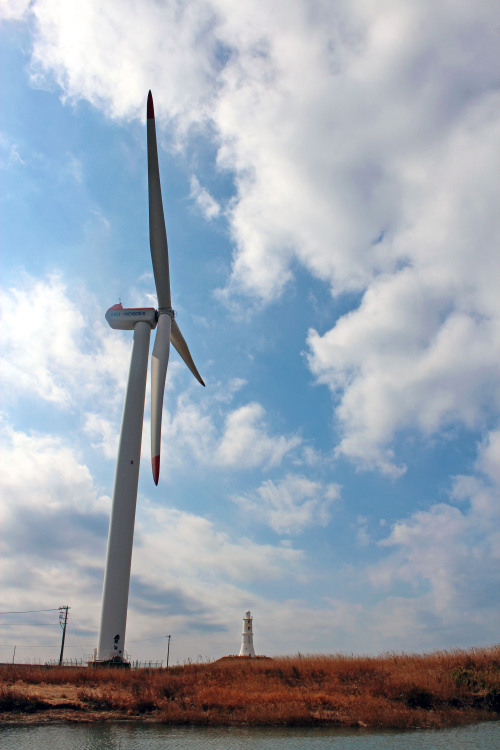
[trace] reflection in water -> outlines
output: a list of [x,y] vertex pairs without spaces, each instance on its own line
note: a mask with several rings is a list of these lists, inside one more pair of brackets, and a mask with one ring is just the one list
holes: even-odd
[[95,724],[62,725],[33,727],[0,727],[0,747],[4,750],[64,750],[71,748],[78,750],[176,750],[202,750],[214,748],[218,750],[317,750],[408,750],[497,750],[500,746],[500,723],[491,722],[478,725],[447,730],[397,731],[382,731],[296,728],[292,729],[234,728],[201,728],[169,727],[158,725],[117,724],[113,725]]

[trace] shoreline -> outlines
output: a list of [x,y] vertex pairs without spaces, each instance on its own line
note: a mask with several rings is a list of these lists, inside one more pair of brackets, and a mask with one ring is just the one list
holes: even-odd
[[229,727],[329,727],[378,730],[448,728],[500,720],[500,647],[417,655],[392,654],[379,657],[305,656],[260,659],[224,658],[214,662],[172,667],[168,670],[127,670],[0,665],[0,722],[4,725],[97,724],[110,723]]
[[77,715],[63,714],[58,710],[32,715],[0,715],[0,727],[28,727],[82,725],[132,725],[176,727],[218,729],[224,728],[233,729],[243,728],[270,729],[319,729],[358,730],[370,732],[403,732],[448,729],[500,722],[500,717],[487,716],[477,717],[470,721],[459,721],[451,723],[435,725],[426,722],[413,724],[406,726],[396,726],[380,724],[368,725],[362,722],[355,722],[342,724],[326,721],[318,721],[299,723],[230,723],[222,721],[215,723],[164,722],[159,718],[151,716],[146,717],[139,715],[124,716],[119,713],[113,714]]

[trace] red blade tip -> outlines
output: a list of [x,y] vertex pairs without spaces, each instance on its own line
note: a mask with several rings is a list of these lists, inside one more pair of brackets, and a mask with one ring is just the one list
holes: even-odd
[[160,469],[160,455],[159,455],[152,457],[152,468],[153,478],[156,486],[158,484]]
[[154,111],[153,100],[151,91],[150,90],[148,94],[147,105],[147,119],[153,119],[155,118]]

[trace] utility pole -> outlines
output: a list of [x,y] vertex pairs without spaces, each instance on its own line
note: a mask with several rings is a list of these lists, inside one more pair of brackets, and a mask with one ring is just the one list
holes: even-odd
[[166,669],[168,669],[169,663],[169,658],[170,642],[171,636],[170,634],[166,636],[168,639],[167,656],[166,665]]
[[59,666],[62,666],[64,648],[66,631],[67,624],[68,618],[68,614],[69,606],[65,605],[58,608],[59,610],[59,623],[63,631],[62,638],[61,648],[59,662]]

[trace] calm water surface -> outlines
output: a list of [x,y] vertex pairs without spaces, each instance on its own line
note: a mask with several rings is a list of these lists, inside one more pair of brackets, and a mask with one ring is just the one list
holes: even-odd
[[371,732],[364,730],[312,729],[208,728],[175,728],[162,726],[124,725],[83,725],[28,727],[0,727],[0,750],[108,750],[310,750],[424,750],[500,750],[500,723],[491,722],[457,729],[396,732]]

